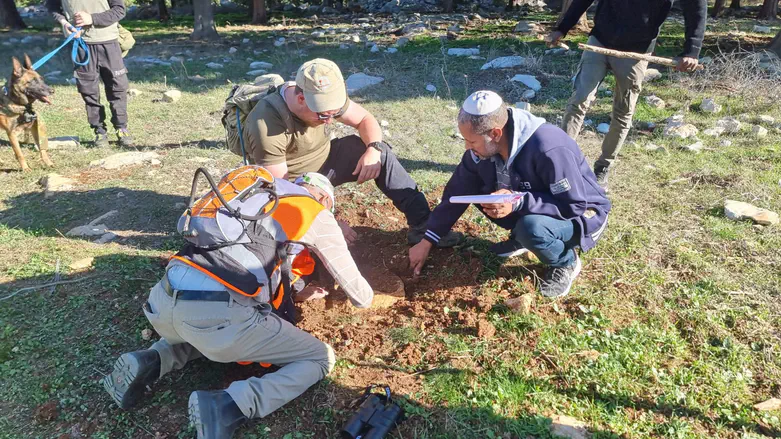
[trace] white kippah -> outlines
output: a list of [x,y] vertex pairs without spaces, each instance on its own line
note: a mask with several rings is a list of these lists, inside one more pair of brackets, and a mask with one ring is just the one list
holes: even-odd
[[466,113],[477,116],[489,114],[499,109],[503,101],[501,97],[493,91],[481,90],[473,93],[464,101],[462,108]]

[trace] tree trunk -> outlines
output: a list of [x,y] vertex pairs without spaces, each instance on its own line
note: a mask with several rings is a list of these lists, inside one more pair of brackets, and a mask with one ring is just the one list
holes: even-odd
[[732,0],[730,5],[730,9],[737,10],[741,9],[741,0]]
[[779,32],[774,38],[769,45],[767,49],[767,50],[772,52],[776,54],[780,59],[781,57],[781,31],[779,31]]
[[[590,31],[590,27],[588,23],[586,13],[585,13],[579,19],[577,25],[572,29],[576,30],[586,32]],[[561,12],[557,20],[557,26],[561,23],[566,12],[574,0],[563,0],[562,5]]]
[[0,0],[0,24],[1,24],[12,29],[25,29],[27,26],[22,19],[16,7],[14,0]]
[[442,5],[444,14],[445,13],[450,13],[454,12],[455,0],[443,0]]
[[170,17],[166,4],[166,0],[157,0],[159,16],[161,22],[168,22],[170,18]]
[[763,20],[776,20],[778,15],[778,10],[779,0],[765,0],[759,14],[758,19]]
[[712,14],[712,17],[718,17],[723,11],[726,1],[727,0],[716,0],[715,3]]
[[253,0],[252,5],[252,24],[262,24],[267,23],[268,19],[266,7],[265,0]]
[[194,20],[194,29],[190,37],[192,40],[206,40],[219,38],[218,37],[214,21],[214,17],[211,0],[193,0]]

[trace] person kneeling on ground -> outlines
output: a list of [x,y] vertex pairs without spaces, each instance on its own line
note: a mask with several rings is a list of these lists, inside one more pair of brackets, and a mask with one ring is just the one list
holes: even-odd
[[[247,117],[243,130],[248,155],[252,162],[265,167],[277,178],[295,178],[306,172],[318,172],[329,177],[334,186],[350,182],[363,183],[373,179],[377,186],[405,216],[409,227],[408,244],[413,245],[422,241],[430,211],[427,200],[383,138],[382,130],[376,118],[363,107],[349,99],[345,82],[338,66],[328,59],[314,59],[303,64],[298,70],[295,81],[282,84],[276,90],[259,101]],[[354,128],[358,134],[331,140],[327,126],[337,121]],[[457,244],[461,236],[452,232],[438,241],[438,247],[451,247]],[[355,233],[344,223],[340,223],[349,243],[356,237]]]
[[539,289],[546,298],[566,295],[582,267],[575,246],[585,251],[592,249],[606,226],[611,204],[578,146],[565,132],[526,111],[506,106],[499,95],[491,91],[477,91],[467,98],[458,116],[458,127],[465,140],[466,151],[445,189],[441,204],[432,212],[424,241],[409,249],[410,265],[416,275],[420,273],[431,248],[455,223],[469,205],[450,203],[450,196],[519,193],[523,195],[517,203],[487,204],[477,206],[490,220],[501,227],[512,231],[509,240],[492,245],[491,251],[502,257],[512,257],[531,250],[548,268]]
[[[121,408],[128,409],[138,402],[146,387],[173,370],[181,369],[190,361],[204,356],[215,362],[261,362],[281,366],[276,372],[235,382],[223,391],[194,391],[189,398],[189,416],[198,438],[221,439],[230,438],[238,427],[249,419],[265,417],[298,396],[329,373],[335,365],[334,351],[330,346],[290,323],[277,302],[284,291],[278,289],[285,274],[268,276],[270,287],[252,282],[250,288],[263,292],[252,297],[239,292],[238,287],[247,273],[216,256],[198,259],[199,252],[187,253],[186,247],[168,263],[165,276],[152,288],[143,309],[145,315],[161,338],[148,349],[122,354],[116,362],[112,373],[104,378],[103,386]],[[294,183],[282,180],[274,181],[280,203],[270,216],[245,229],[244,233],[258,233],[258,225],[273,223],[273,235],[279,243],[282,235],[287,248],[302,246],[314,253],[345,292],[354,306],[367,309],[373,301],[373,290],[358,270],[331,210],[334,204],[333,187],[324,176],[308,172]],[[230,255],[238,260],[256,261],[247,249],[253,249],[254,241],[246,246],[238,245],[228,247]],[[207,271],[201,262],[208,259],[212,264]],[[281,291],[274,299],[268,291]],[[259,167],[247,167],[258,169],[270,176],[267,171]],[[294,284],[301,284],[300,280],[288,279]],[[297,272],[294,262],[290,272]]]

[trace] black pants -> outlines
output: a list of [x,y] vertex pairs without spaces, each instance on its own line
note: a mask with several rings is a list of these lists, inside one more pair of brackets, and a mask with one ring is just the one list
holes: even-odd
[[[117,129],[127,128],[127,93],[129,86],[127,75],[127,69],[122,58],[121,51],[118,41],[110,41],[105,43],[87,44],[90,56],[90,63],[85,66],[75,66],[74,76],[77,80],[77,87],[86,105],[88,121],[91,127],[97,132],[106,133],[106,117],[105,108],[101,103],[99,82],[103,81],[112,116],[111,123]],[[80,48],[79,53],[80,60],[86,59],[85,53]]]
[[[393,203],[395,207],[405,215],[409,226],[422,226],[427,222],[430,212],[427,200],[414,181],[399,162],[392,150],[386,148],[381,155],[381,172],[375,180],[378,187]],[[323,166],[318,172],[327,176],[332,172],[330,179],[334,186],[357,181],[358,175],[352,175],[360,158],[366,152],[366,146],[358,136],[352,135],[343,138],[332,140],[329,156]]]

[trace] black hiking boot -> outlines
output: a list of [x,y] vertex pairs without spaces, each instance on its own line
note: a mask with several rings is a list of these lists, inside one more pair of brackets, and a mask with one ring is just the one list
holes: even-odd
[[237,405],[226,391],[195,391],[190,394],[188,406],[190,425],[196,429],[198,439],[230,439],[237,428],[248,421]]
[[95,131],[95,135],[94,146],[96,148],[106,148],[109,146],[109,142],[107,133],[104,131]]
[[599,165],[595,164],[594,171],[596,178],[597,182],[603,189],[607,194],[608,188],[608,179],[609,169],[607,166]]
[[126,128],[121,128],[117,130],[118,147],[119,146],[122,148],[129,148],[134,146],[133,139],[129,132]]
[[581,270],[582,264],[576,252],[575,255],[575,263],[569,266],[563,267],[548,267],[543,280],[540,286],[540,291],[543,296],[551,298],[562,297],[568,294],[574,281],[577,277]]
[[523,247],[519,242],[512,239],[507,240],[492,244],[490,247],[490,251],[500,257],[505,258],[509,258],[522,255],[528,252],[529,250]]
[[102,383],[105,389],[122,409],[130,409],[144,393],[145,387],[159,378],[160,372],[160,357],[157,351],[150,349],[126,353],[119,357],[115,363],[114,368],[111,374],[103,378]]
[[[409,245],[415,245],[422,241],[427,231],[426,223],[421,226],[410,226],[407,236]],[[439,248],[449,248],[455,246],[463,239],[463,235],[461,233],[450,231],[444,237],[440,238],[436,246]]]

